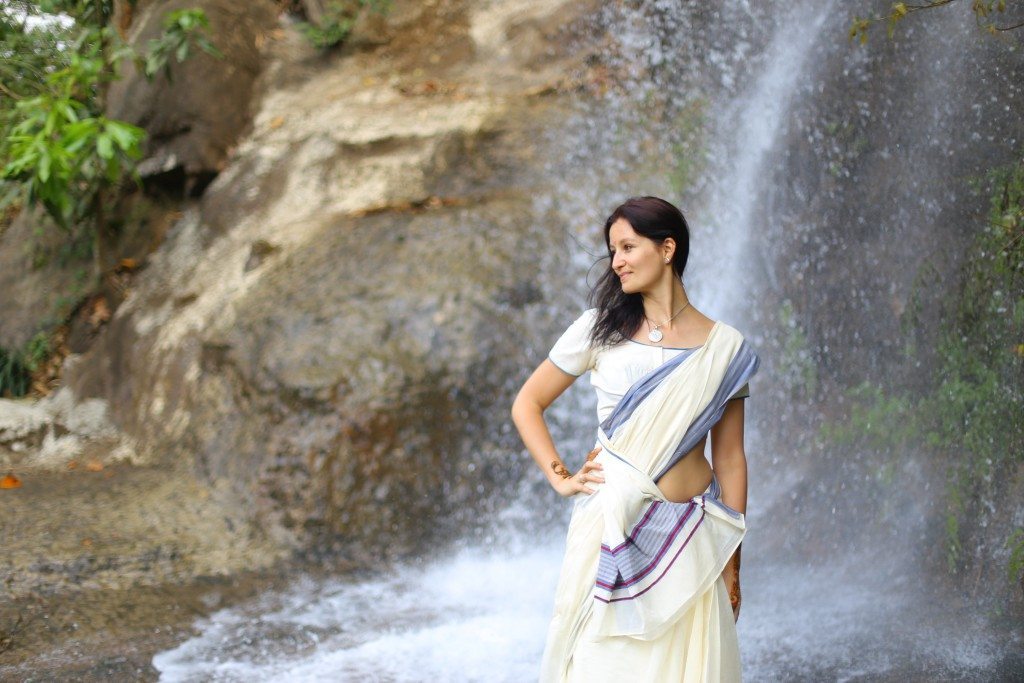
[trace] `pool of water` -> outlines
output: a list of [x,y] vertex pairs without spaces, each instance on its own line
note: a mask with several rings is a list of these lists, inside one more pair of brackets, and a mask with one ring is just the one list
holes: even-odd
[[[155,657],[153,663],[164,681],[376,681],[384,682],[457,681],[519,682],[536,680],[562,552],[559,544],[499,550],[467,548],[452,557],[419,567],[401,567],[373,582],[297,577],[290,588],[219,612],[197,622],[198,635]],[[987,615],[946,611],[935,601],[922,602],[914,585],[870,585],[869,573],[855,581],[856,572],[807,566],[757,565],[749,560],[744,570],[744,600],[739,626],[745,680],[827,681],[1024,680],[1024,643],[1020,626],[995,628]]]

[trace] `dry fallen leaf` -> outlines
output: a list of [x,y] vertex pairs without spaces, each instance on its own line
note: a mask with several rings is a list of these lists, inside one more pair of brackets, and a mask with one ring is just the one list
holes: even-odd
[[85,467],[88,471],[93,472],[97,472],[103,470],[103,465],[100,461],[96,460],[91,460],[86,463]]
[[104,297],[99,297],[94,302],[88,321],[91,327],[96,328],[109,320],[111,316],[111,312],[106,300]]
[[2,478],[0,478],[0,489],[11,489],[18,488],[22,486],[21,480],[12,473],[9,473]]

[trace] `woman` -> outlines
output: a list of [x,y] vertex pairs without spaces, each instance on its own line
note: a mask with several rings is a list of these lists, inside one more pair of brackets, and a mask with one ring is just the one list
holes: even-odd
[[[630,198],[609,216],[603,230],[611,262],[591,295],[591,307],[572,323],[522,387],[512,407],[512,417],[528,450],[557,493],[575,500],[542,664],[541,681],[739,681],[740,668],[735,623],[740,610],[739,545],[745,531],[746,463],[743,447],[743,401],[760,359],[736,328],[707,317],[692,306],[681,280],[689,252],[689,230],[680,210],[657,197]],[[598,398],[598,440],[581,468],[572,475],[557,453],[542,415],[546,408],[588,369]],[[703,454],[709,432],[712,464]]]

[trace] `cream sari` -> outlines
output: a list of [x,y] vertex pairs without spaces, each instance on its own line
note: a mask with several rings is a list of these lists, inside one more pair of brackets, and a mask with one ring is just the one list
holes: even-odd
[[739,651],[732,612],[721,572],[745,534],[745,516],[721,503],[717,479],[700,495],[682,503],[668,501],[654,483],[705,436],[724,413],[726,401],[756,373],[760,359],[736,329],[717,320],[704,345],[675,356],[634,383],[599,428],[598,439],[602,449],[595,460],[603,463],[605,483],[594,485],[595,494],[576,494],[542,667],[541,683],[620,681],[740,681]]

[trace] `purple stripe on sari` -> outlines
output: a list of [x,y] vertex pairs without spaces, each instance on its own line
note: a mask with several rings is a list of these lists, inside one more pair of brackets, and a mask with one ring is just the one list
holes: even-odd
[[[692,502],[688,502],[686,511],[678,519],[674,526],[665,537],[663,542],[655,555],[642,566],[628,570],[628,577],[621,569],[635,563],[629,560],[636,560],[639,551],[645,561],[650,556],[634,545],[626,549],[627,557],[621,562],[618,557],[613,560],[618,568],[614,583],[610,584],[599,579],[597,585],[610,590],[631,585],[647,576],[657,565],[666,553],[678,534],[692,515],[697,506]],[[608,556],[608,551],[602,548],[602,561]]]
[[[680,516],[687,516],[696,505],[692,500],[684,503],[664,503],[656,500],[649,505],[640,523],[635,526],[624,543],[612,550],[602,543],[596,583],[599,587],[611,590],[623,584],[625,576],[633,577],[657,562],[657,558],[652,562],[647,561],[653,554],[660,556],[678,534],[678,529],[686,520],[678,521]],[[721,488],[717,477],[712,473],[712,480],[701,496],[702,504],[718,503],[721,495]],[[673,531],[666,533],[666,526],[674,527]],[[629,552],[624,553],[619,552],[625,546]],[[686,507],[680,512],[680,506]],[[656,509],[658,514],[652,514]]]
[[639,597],[654,587],[671,567],[690,541],[706,517],[706,513],[702,512],[701,516],[697,521],[693,528],[681,546],[672,559],[666,566],[664,571],[653,581],[643,589],[632,595],[628,595],[620,597],[613,597],[606,599],[594,594],[595,599],[608,603],[631,600]]
[[617,553],[631,542],[635,541],[639,536],[640,532],[656,510],[661,501],[653,501],[641,521],[636,525],[631,533],[627,537],[622,544],[613,549],[604,544],[600,545],[603,551],[609,551],[613,554]]

